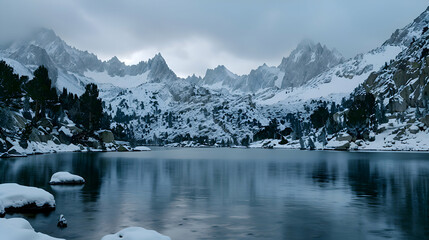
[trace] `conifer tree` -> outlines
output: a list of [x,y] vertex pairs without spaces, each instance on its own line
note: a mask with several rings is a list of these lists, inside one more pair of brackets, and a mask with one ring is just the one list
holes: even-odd
[[22,82],[27,80],[27,77],[19,77],[19,75],[13,73],[13,69],[11,66],[7,65],[5,61],[0,61],[0,102],[3,102],[6,106],[17,105],[21,103],[20,99],[23,95],[22,87]]
[[99,97],[99,92],[96,84],[91,83],[91,84],[86,85],[85,89],[85,93],[80,97],[80,109],[82,113],[82,122],[83,126],[89,130],[96,130],[100,128],[103,114],[102,101]]
[[56,90],[52,85],[51,80],[48,75],[48,70],[43,66],[39,66],[34,72],[34,77],[26,86],[27,91],[30,97],[34,100],[35,104],[34,108],[35,114],[35,119],[37,120],[45,116],[45,112],[47,108],[53,108],[54,104],[58,102],[58,98]]

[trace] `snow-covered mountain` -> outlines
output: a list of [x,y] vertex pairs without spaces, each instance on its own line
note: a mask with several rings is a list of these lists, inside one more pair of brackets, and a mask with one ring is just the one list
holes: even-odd
[[408,109],[418,107],[423,108],[427,108],[429,101],[429,24],[429,8],[423,14],[412,23],[404,28],[396,31],[392,36],[385,44],[408,44],[409,46],[397,56],[395,60],[386,65],[378,71],[373,73],[363,84],[365,90],[374,94],[378,97],[382,97],[389,109],[395,112],[404,112]]
[[283,59],[278,68],[285,73],[281,83],[281,88],[286,88],[299,87],[307,83],[311,79],[323,72],[335,66],[344,61],[342,55],[335,49],[331,50],[326,47],[321,45],[320,43],[316,44],[309,40],[305,40],[300,43],[297,48],[293,51],[289,57]]
[[309,40],[303,40],[297,47],[288,57],[283,59],[280,65],[276,67],[264,64],[256,69],[252,70],[249,74],[240,76],[233,73],[224,66],[219,66],[214,69],[208,69],[200,84],[212,89],[219,89],[224,88],[233,91],[238,91],[244,93],[254,93],[261,90],[272,89],[282,89],[301,86],[305,84],[314,77],[332,67],[342,62],[343,58],[339,52],[335,50],[331,50],[326,47],[321,45],[320,43],[316,44]]
[[[107,61],[102,61],[95,55],[86,51],[79,50],[67,44],[50,29],[41,28],[27,38],[13,43],[6,48],[1,50],[1,56],[15,60],[25,65],[44,65],[52,72],[51,76],[54,81],[58,79],[58,84],[66,86],[70,85],[61,80],[72,81],[75,77],[77,82],[87,82],[88,78],[93,80],[98,83],[109,83],[121,87],[134,87],[146,82],[159,82],[178,79],[176,75],[168,66],[161,54],[157,54],[154,58],[129,66],[120,61],[116,56]],[[70,91],[79,93],[83,91],[84,84],[77,84],[73,84],[81,89],[69,89]],[[58,77],[60,71],[62,75]]]
[[365,81],[373,71],[377,71],[387,63],[395,59],[396,56],[407,47],[406,45],[385,43],[381,46],[364,54],[360,54],[326,70],[306,82],[305,84],[298,87],[292,87],[275,91],[268,90],[258,93],[256,101],[261,104],[266,105],[280,104],[292,106],[302,106],[302,102],[310,101],[313,99],[319,99],[331,101],[340,102],[342,98],[347,97],[357,87]]
[[[47,65],[57,89],[67,88],[69,92],[81,94],[88,83],[98,84],[106,111],[113,119],[112,127],[121,125],[136,139],[148,143],[163,143],[180,142],[192,140],[204,144],[211,142],[240,144],[244,141],[248,141],[274,118],[280,121],[279,132],[290,126],[287,115],[298,111],[305,112],[305,107],[311,105],[314,100],[323,100],[339,102],[353,92],[355,88],[365,82],[368,89],[381,89],[391,84],[385,76],[380,80],[374,81],[374,75],[379,80],[384,72],[379,72],[386,64],[394,60],[400,52],[402,57],[423,54],[421,44],[426,45],[418,39],[429,20],[429,15],[427,10],[411,24],[396,32],[381,46],[369,52],[344,60],[338,52],[307,40],[300,43],[296,49],[276,67],[264,64],[246,75],[236,75],[223,66],[208,70],[203,78],[194,75],[184,79],[178,78],[168,66],[164,58],[159,53],[151,59],[130,66],[125,64],[115,57],[107,61],[101,61],[93,54],[69,46],[52,31],[44,29],[38,31],[26,39],[14,43],[0,51],[0,56],[21,75],[29,75],[39,65]],[[409,47],[414,38],[420,49],[413,52]],[[396,92],[401,92],[401,88],[398,84]],[[420,67],[425,65],[419,62]]]

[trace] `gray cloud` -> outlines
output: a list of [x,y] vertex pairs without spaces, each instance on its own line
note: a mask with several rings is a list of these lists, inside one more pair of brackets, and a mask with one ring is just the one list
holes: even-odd
[[308,38],[336,48],[347,57],[370,50],[385,41],[395,29],[403,27],[425,10],[428,4],[426,0],[367,0],[355,1],[333,0],[273,0],[269,1],[255,0],[184,0],[180,1],[154,0],[149,1],[135,0],[120,1],[108,0],[77,0],[71,1],[43,0],[0,1],[0,42],[19,37],[30,29],[41,26],[51,28],[68,43],[82,50],[90,50],[105,60],[115,55],[129,63],[145,60],[160,51],[172,69],[182,76],[194,73],[204,74],[206,68],[212,68],[222,63],[235,72],[246,73],[252,68],[263,63],[275,65],[279,64],[283,56],[287,56],[302,38]]

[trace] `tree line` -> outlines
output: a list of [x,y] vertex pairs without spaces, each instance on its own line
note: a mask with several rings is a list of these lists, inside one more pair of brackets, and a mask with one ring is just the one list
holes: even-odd
[[32,124],[36,126],[39,121],[43,119],[50,119],[55,126],[67,118],[71,120],[85,131],[91,132],[103,128],[109,128],[110,122],[110,118],[103,111],[103,103],[99,96],[99,91],[96,84],[90,84],[86,85],[84,93],[80,96],[70,93],[64,88],[62,92],[58,91],[49,77],[47,68],[43,66],[39,66],[33,73],[34,77],[30,79],[26,76],[20,76],[13,72],[13,68],[4,61],[0,61],[0,107],[3,112],[7,110],[14,111],[22,111],[23,117],[31,121]]

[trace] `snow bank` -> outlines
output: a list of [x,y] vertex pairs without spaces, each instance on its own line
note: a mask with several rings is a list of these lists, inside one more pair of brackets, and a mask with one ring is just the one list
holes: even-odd
[[54,174],[53,174],[49,183],[49,184],[53,185],[64,184],[72,184],[70,185],[77,184],[84,184],[85,182],[84,178],[83,178],[80,176],[72,174],[68,172],[58,172]]
[[67,128],[63,126],[57,131],[62,132],[66,135],[70,137],[73,137],[73,135],[69,128]]
[[20,146],[18,140],[14,140],[7,138],[9,143],[13,145],[8,151],[6,156],[11,157],[16,157],[25,156],[37,153],[45,153],[68,152],[82,151],[83,147],[79,145],[69,144],[71,145],[63,144],[57,144],[51,140],[47,142],[42,142],[28,141],[28,147],[25,149]]
[[330,149],[334,149],[342,147],[348,144],[350,144],[350,142],[349,141],[345,141],[331,140],[331,142],[330,140],[326,146],[326,148]]
[[59,238],[55,238],[41,233],[35,232],[34,230],[28,221],[22,218],[14,218],[8,219],[0,218],[0,238],[6,240],[60,240]]
[[170,238],[159,233],[153,230],[149,230],[139,227],[131,227],[123,229],[115,234],[112,234],[104,236],[101,240],[171,240]]
[[53,195],[44,190],[39,188],[23,186],[15,183],[5,183],[0,185],[0,213],[4,214],[8,209],[12,210],[22,208],[28,208],[28,210],[33,210],[48,209],[55,208],[55,201]]
[[151,149],[145,146],[138,146],[133,149],[136,151],[151,151]]

